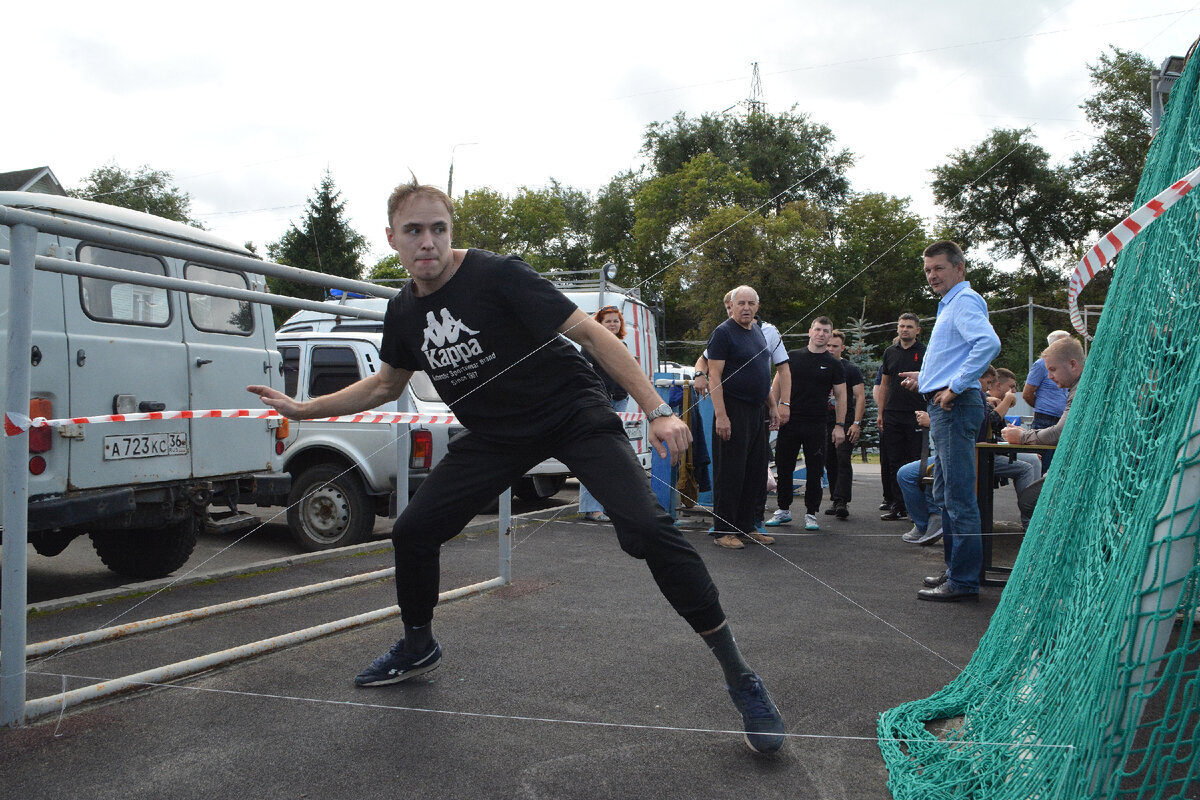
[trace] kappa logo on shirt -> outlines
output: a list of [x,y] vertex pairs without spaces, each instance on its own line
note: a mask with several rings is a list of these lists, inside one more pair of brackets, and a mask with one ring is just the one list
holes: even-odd
[[472,356],[482,354],[482,349],[478,340],[473,338],[460,342],[460,337],[464,334],[476,336],[479,332],[468,327],[460,320],[455,319],[447,308],[441,308],[439,320],[432,311],[427,312],[422,349],[431,367],[440,367],[455,366],[468,360]]

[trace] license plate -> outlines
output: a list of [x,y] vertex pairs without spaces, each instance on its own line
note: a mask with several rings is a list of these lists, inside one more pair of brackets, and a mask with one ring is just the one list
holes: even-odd
[[119,460],[123,459],[183,455],[188,454],[188,434],[183,432],[172,432],[137,435],[111,435],[103,438],[104,460]]

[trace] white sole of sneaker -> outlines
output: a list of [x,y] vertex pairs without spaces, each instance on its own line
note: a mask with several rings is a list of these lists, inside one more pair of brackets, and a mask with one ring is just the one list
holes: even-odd
[[782,748],[782,742],[777,748],[773,749],[761,750],[755,747],[750,741],[749,734],[744,734],[743,737],[745,743],[750,750],[755,753],[761,755],[776,755]]

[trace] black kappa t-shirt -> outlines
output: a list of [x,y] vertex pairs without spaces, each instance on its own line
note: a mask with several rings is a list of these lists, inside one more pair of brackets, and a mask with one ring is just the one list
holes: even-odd
[[556,331],[578,307],[519,258],[471,248],[449,281],[431,295],[415,296],[411,281],[387,304],[380,358],[395,368],[426,372],[444,401],[469,430],[487,438],[515,442],[538,437],[557,429],[581,406],[611,407],[609,398],[598,377],[578,351]]
[[828,400],[832,388],[836,385],[846,383],[841,360],[826,351],[815,353],[806,347],[788,352],[791,375],[790,419],[798,422],[824,421],[827,414]]

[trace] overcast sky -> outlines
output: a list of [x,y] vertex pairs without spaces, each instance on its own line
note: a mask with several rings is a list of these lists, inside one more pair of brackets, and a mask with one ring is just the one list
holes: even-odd
[[556,180],[595,194],[613,175],[641,164],[641,137],[648,123],[730,108],[750,95],[752,62],[758,62],[768,111],[796,109],[833,128],[839,144],[855,152],[852,188],[912,197],[915,211],[934,216],[929,170],[998,127],[1033,127],[1040,142],[1059,160],[1088,145],[1090,131],[1078,104],[1090,93],[1086,67],[1110,44],[1142,52],[1157,63],[1170,54],[1183,54],[1200,32],[1200,3],[1176,0],[1153,4],[1094,0],[907,2],[877,0],[735,3],[688,2],[526,3],[467,2],[370,4],[348,3],[83,3],[9,4],[4,11],[8,62],[1,171],[48,165],[68,188],[105,162],[167,170],[193,199],[193,211],[214,232],[236,242],[278,240],[329,168],[343,193],[353,226],[369,238],[373,261],[387,253],[384,204],[391,187],[414,171],[421,181],[443,185],[454,153],[454,194],[485,185],[506,193]]

